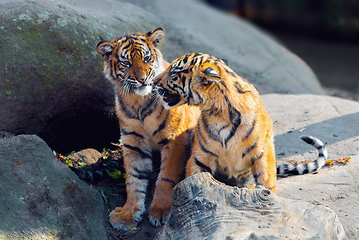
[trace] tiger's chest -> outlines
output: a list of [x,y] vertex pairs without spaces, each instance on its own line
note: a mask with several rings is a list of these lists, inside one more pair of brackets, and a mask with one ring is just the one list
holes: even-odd
[[168,116],[168,112],[156,98],[139,99],[133,102],[125,101],[127,100],[116,96],[116,111],[120,124],[122,139],[131,139],[131,141],[136,141],[140,144],[150,146],[151,148],[158,149],[161,147],[161,141],[165,141],[166,137],[163,135],[170,134],[164,131],[166,124],[166,117]]
[[194,149],[194,154],[200,162],[204,163],[212,170],[212,174],[216,179],[229,185],[243,187],[253,185],[254,178],[251,170],[252,164],[253,166],[251,159],[261,151],[261,147],[256,145],[254,146],[253,138],[250,139],[246,137],[249,127],[245,125],[223,124],[218,121],[207,125],[209,127],[201,127],[196,129],[196,141]]

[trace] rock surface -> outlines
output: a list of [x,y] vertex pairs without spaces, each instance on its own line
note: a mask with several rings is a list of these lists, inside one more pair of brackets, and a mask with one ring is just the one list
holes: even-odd
[[153,30],[159,26],[156,18],[151,14],[133,5],[116,1],[102,1],[96,4],[92,1],[81,6],[76,4],[69,4],[64,1],[14,1],[0,0],[0,40],[1,44],[0,53],[0,103],[0,115],[5,117],[0,117],[0,130],[11,132],[15,134],[28,133],[39,135],[53,148],[59,151],[70,152],[82,147],[100,147],[104,142],[117,141],[119,136],[117,119],[113,114],[114,99],[112,86],[102,75],[102,58],[96,53],[96,45],[102,39],[111,39],[128,32]]
[[0,173],[0,217],[0,239],[107,239],[105,224],[105,216],[102,197],[96,190],[83,182],[67,167],[55,158],[51,150],[42,139],[34,135],[21,135],[10,138],[0,140],[0,160],[1,164]]
[[85,165],[89,165],[95,163],[101,158],[102,154],[98,151],[96,149],[88,148],[89,149],[84,149],[74,153],[71,153],[71,154],[67,156],[70,157],[75,160],[84,163]]
[[190,239],[346,239],[343,227],[335,213],[327,207],[314,205],[307,202],[291,200],[280,197],[263,188],[258,188],[251,190],[244,188],[231,187],[218,182],[208,173],[201,173],[186,179],[177,185],[173,191],[173,204],[163,230],[156,236],[155,240]]
[[337,213],[349,239],[359,239],[359,233],[359,113],[359,102],[326,96],[304,95],[289,95],[269,94],[262,97],[264,105],[268,110],[274,122],[275,139],[277,159],[312,160],[317,156],[313,148],[299,139],[301,135],[312,135],[317,137],[327,144],[329,159],[337,159],[345,157],[352,157],[348,165],[339,164],[329,167],[325,167],[316,174],[311,174],[303,176],[296,176],[279,179],[277,186],[277,194],[282,197],[309,202],[329,207]]

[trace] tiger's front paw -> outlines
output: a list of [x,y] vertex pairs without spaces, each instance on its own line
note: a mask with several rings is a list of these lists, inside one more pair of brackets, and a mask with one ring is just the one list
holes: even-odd
[[151,224],[157,227],[158,227],[164,224],[167,216],[171,207],[171,205],[168,206],[168,203],[167,206],[163,205],[154,205],[150,207],[149,212],[149,220]]
[[112,211],[109,216],[110,216],[110,222],[113,227],[113,228],[118,229],[124,230],[126,231],[136,227],[138,222],[141,221],[142,217],[143,211],[139,210],[134,211],[130,209],[123,207],[118,207]]

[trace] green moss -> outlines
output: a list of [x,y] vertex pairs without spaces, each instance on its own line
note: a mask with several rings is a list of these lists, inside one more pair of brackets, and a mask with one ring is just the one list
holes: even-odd
[[[1,83],[13,90],[12,95],[17,99],[23,101],[28,101],[33,99],[26,99],[30,91],[32,97],[41,98],[45,98],[44,94],[51,90],[55,90],[60,87],[71,88],[73,81],[83,75],[83,70],[92,67],[86,64],[86,59],[91,63],[95,62],[96,58],[92,53],[95,45],[95,38],[81,25],[65,22],[68,28],[56,29],[59,17],[56,22],[54,18],[41,24],[32,24],[27,21],[16,21],[8,20],[4,24],[8,29],[12,29],[11,33],[1,34],[0,41],[7,43],[0,50],[0,56],[7,59],[6,64],[3,68],[5,71],[0,74],[1,78],[7,78],[13,81],[9,83]],[[9,92],[4,92],[3,95],[9,97]],[[65,24],[63,20],[60,25],[62,26]],[[14,42],[18,43],[16,45],[10,44]]]

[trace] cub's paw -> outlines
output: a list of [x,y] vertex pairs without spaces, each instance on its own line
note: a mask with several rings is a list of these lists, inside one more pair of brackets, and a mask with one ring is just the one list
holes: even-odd
[[141,221],[142,217],[143,211],[139,210],[135,211],[131,211],[130,209],[126,209],[125,207],[118,207],[112,211],[109,216],[110,218],[110,222],[113,227],[113,228],[118,229],[124,230],[126,231],[136,227],[138,222]]
[[162,207],[151,206],[149,210],[149,220],[151,224],[157,227],[158,227],[164,224],[167,216],[169,212],[171,206],[167,207],[160,206]]

